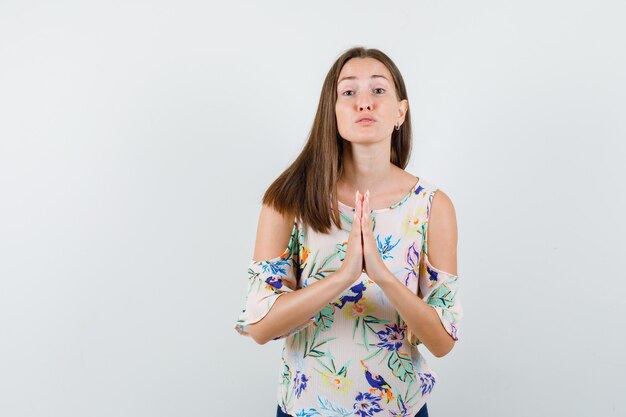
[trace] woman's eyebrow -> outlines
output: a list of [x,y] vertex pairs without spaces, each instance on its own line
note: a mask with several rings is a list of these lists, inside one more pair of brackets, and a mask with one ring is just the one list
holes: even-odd
[[[357,77],[355,76],[348,76],[341,78],[338,82],[338,84],[345,80],[350,80],[357,79]],[[388,80],[385,76],[381,75],[375,75],[377,74],[373,75],[369,78],[382,78],[388,81]]]

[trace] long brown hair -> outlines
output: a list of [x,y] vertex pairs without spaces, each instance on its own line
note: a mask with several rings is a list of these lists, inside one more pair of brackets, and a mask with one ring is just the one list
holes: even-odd
[[[392,60],[380,50],[372,48],[354,47],[344,52],[331,67],[324,81],[316,114],[309,136],[301,152],[295,160],[268,188],[263,196],[262,203],[273,207],[282,214],[289,213],[297,216],[314,230],[321,233],[328,233],[331,227],[331,221],[340,229],[340,218],[337,206],[337,181],[341,177],[343,168],[342,160],[343,138],[339,135],[335,110],[337,95],[336,90],[339,74],[345,63],[352,58],[374,58],[386,66],[392,76],[398,100],[408,99],[404,82],[400,72]],[[412,138],[410,110],[407,110],[404,121],[399,130],[393,130],[391,141],[391,163],[403,169],[407,166],[410,157]]]

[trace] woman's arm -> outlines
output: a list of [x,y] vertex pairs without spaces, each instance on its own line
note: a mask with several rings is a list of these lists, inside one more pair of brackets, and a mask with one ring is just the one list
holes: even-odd
[[[396,309],[403,320],[423,344],[437,357],[445,356],[455,346],[455,341],[443,326],[436,310],[425,301],[414,293],[394,276],[391,274],[386,277],[374,277],[375,281],[379,285]],[[457,275],[457,227],[455,209],[449,197],[439,189],[433,198],[428,229],[428,257],[433,267],[453,275]]]
[[[276,300],[266,315],[259,321],[248,326],[248,331],[251,337],[259,344],[264,344],[296,327],[303,325],[327,305],[335,299],[359,277],[344,269],[340,269],[321,280],[292,292],[281,294]],[[253,260],[273,259],[285,250],[288,244],[290,233],[292,229],[294,216],[281,214],[271,207],[263,205],[259,219]]]
[[332,301],[336,299],[352,282],[347,281],[342,271],[338,270],[319,281],[290,293],[286,293],[277,298],[267,315],[259,321],[248,326],[249,333],[257,343],[264,344],[278,336],[286,333],[290,330],[305,323]]

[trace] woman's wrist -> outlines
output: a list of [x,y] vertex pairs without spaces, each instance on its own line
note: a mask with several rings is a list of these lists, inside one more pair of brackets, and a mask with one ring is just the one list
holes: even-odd
[[392,273],[389,271],[385,271],[378,276],[373,279],[380,288],[384,291],[386,287],[387,287],[396,283],[396,282],[400,282],[396,276]]
[[341,267],[334,273],[338,276],[338,279],[345,283],[347,287],[348,286],[353,283],[359,278],[361,274],[357,274],[351,273]]

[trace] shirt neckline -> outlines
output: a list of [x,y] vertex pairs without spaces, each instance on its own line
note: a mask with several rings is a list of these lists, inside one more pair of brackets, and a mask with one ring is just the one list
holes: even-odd
[[[415,183],[411,188],[401,199],[390,206],[383,208],[372,210],[371,209],[372,213],[379,213],[389,211],[394,209],[400,206],[408,200],[416,191],[421,182],[421,177],[415,177],[417,181]],[[355,211],[355,208],[347,205],[338,200],[337,199],[339,207],[349,211]]]

